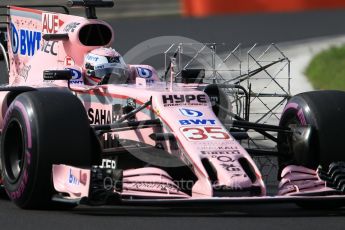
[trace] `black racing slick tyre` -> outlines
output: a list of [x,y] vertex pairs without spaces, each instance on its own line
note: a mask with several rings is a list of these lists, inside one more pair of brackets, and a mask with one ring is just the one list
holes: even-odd
[[62,90],[46,90],[44,91],[36,91],[26,92],[16,97],[8,109],[5,116],[3,124],[1,143],[1,155],[2,171],[5,189],[11,200],[18,206],[25,209],[47,209],[54,208],[54,203],[51,196],[55,193],[52,182],[52,164],[64,164],[83,167],[90,167],[91,163],[91,134],[88,119],[84,107],[77,97],[66,91]]
[[286,166],[291,164],[304,166],[312,169],[316,169],[320,165],[327,169],[332,162],[345,161],[345,152],[344,154],[345,144],[343,133],[345,129],[345,92],[341,91],[329,91],[316,91],[301,93],[291,98],[288,102],[285,108],[280,121],[280,126],[284,127],[288,127],[295,124],[300,125],[309,125],[312,127],[311,135],[309,139],[309,146],[308,151],[297,153],[292,150],[289,144],[289,138],[287,134],[281,133],[278,134],[278,149],[280,157],[278,158],[280,171]]
[[4,59],[4,55],[1,49],[0,50],[0,61],[3,61]]

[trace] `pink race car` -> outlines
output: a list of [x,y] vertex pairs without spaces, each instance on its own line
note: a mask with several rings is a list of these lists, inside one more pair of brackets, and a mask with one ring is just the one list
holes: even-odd
[[[113,42],[114,32],[110,25],[96,18],[95,7],[113,7],[113,2],[97,0],[93,1],[73,1],[69,1],[70,7],[86,7],[86,17],[81,17],[38,10],[39,6],[28,8],[7,5],[7,26],[0,36],[1,57],[8,64],[9,84],[0,88],[1,110],[0,114],[1,142],[0,186],[17,206],[27,209],[52,208],[58,203],[67,208],[80,204],[99,205],[115,204],[130,205],[204,205],[215,206],[237,203],[294,202],[303,206],[315,204],[340,206],[345,205],[345,148],[342,133],[345,129],[345,93],[338,91],[319,91],[303,93],[292,97],[285,106],[279,126],[254,123],[232,111],[229,99],[225,97],[224,90],[229,88],[241,90],[248,103],[248,92],[239,85],[204,84],[202,71],[185,70],[179,82],[175,81],[173,60],[171,66],[171,79],[170,83],[160,81],[155,69],[147,65],[127,65],[119,54],[109,47]],[[252,158],[256,154],[278,156],[280,181],[275,195],[268,195],[262,175]],[[247,130],[253,130],[277,143],[277,151],[264,151],[246,148],[239,142],[248,138]]]

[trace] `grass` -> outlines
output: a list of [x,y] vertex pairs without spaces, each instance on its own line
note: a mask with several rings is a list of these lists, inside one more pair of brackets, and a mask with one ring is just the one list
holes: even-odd
[[306,74],[315,89],[328,89],[345,90],[345,45],[338,47],[333,47],[320,53],[314,57],[309,65],[306,70]]

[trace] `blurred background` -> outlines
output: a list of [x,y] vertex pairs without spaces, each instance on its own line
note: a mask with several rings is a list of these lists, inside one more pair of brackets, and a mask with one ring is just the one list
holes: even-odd
[[[256,42],[262,44],[275,43],[343,34],[345,30],[345,0],[340,0],[116,0],[114,9],[98,9],[99,18],[108,20],[116,32],[115,46],[120,52],[124,53],[137,44],[148,39],[159,36],[174,35],[187,37],[202,42],[225,42],[230,45],[234,45],[240,43],[244,46],[249,46]],[[37,4],[37,0],[2,0],[0,4]],[[66,0],[46,0],[39,3],[44,4],[56,4],[61,5],[65,4]],[[72,13],[83,15],[83,9],[72,9]]]
[[[345,0],[244,0],[246,1],[238,0],[116,0],[115,2],[116,6],[112,13],[111,17],[121,18],[122,17],[130,17],[175,15],[179,15],[201,17],[220,14],[259,13],[262,12],[289,12],[311,10],[334,9],[341,8],[345,8]],[[9,4],[37,4],[38,2],[34,0],[3,0],[4,3]],[[64,4],[67,2],[63,0],[45,0],[43,4]]]

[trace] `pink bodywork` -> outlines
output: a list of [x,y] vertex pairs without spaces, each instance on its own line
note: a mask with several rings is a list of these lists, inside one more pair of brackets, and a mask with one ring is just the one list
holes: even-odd
[[[112,109],[114,104],[126,105],[128,97],[133,99],[138,106],[152,99],[152,105],[136,115],[136,120],[144,120],[158,118],[163,122],[163,132],[174,134],[179,146],[178,150],[173,149],[166,143],[167,151],[192,165],[192,170],[197,178],[190,196],[181,191],[166,172],[158,168],[153,167],[124,170],[123,189],[119,194],[131,196],[183,198],[205,198],[214,197],[214,187],[225,187],[235,190],[239,190],[254,187],[260,188],[260,196],[266,196],[266,189],[260,173],[254,162],[246,151],[230,134],[224,127],[213,112],[209,98],[204,92],[197,90],[194,85],[174,84],[172,90],[166,89],[166,84],[159,81],[156,71],[151,66],[143,65],[130,65],[131,74],[129,84],[111,85],[104,85],[93,87],[84,85],[83,77],[71,80],[71,87],[84,105],[91,124],[101,124],[113,122],[114,116]],[[23,85],[39,87],[67,87],[67,81],[53,81],[47,82],[43,80],[43,71],[70,68],[78,71],[83,75],[83,61],[86,54],[99,46],[86,46],[81,43],[78,37],[79,31],[85,26],[91,24],[103,24],[112,31],[112,38],[106,46],[110,46],[114,39],[114,32],[108,24],[100,20],[91,20],[80,17],[15,7],[10,7],[10,22],[17,32],[17,38],[10,25],[8,32],[12,36],[8,44],[10,64],[11,68],[9,82],[10,86]],[[53,179],[55,189],[59,192],[68,193],[71,198],[80,198],[89,196],[90,174],[90,169],[82,169],[64,165],[53,165]],[[322,183],[315,179],[315,172],[300,175],[294,168],[289,171],[284,171],[280,194],[293,195],[304,187],[293,178],[307,178],[314,187],[325,187]],[[147,128],[133,131],[125,131],[117,133],[120,137],[153,145],[158,144],[148,136],[159,131],[155,128]],[[43,40],[42,36],[46,33],[68,33],[69,39],[65,41],[57,41],[53,44]],[[216,172],[217,179],[213,184],[201,161],[206,157]],[[243,158],[247,160],[255,175],[254,179],[249,177],[238,160]],[[7,108],[7,93],[1,93],[0,98],[3,102],[0,117],[1,124]],[[141,67],[151,73],[149,77],[144,77],[139,73]],[[28,38],[35,43],[28,55]]]
[[[89,195],[90,177],[91,173],[89,169],[82,169],[64,165],[53,165],[52,170],[54,187],[58,191],[64,192],[69,194],[71,199],[75,198],[86,197]],[[53,175],[60,175],[57,177]]]
[[[164,125],[165,132],[174,133],[181,149],[177,151],[171,150],[172,154],[180,155],[189,162],[193,166],[193,170],[198,179],[193,188],[193,197],[212,197],[214,186],[224,186],[235,189],[241,189],[256,186],[261,188],[261,194],[265,196],[265,187],[260,173],[255,164],[249,155],[244,149],[226,130],[213,112],[208,98],[203,92],[185,88],[176,85],[173,92],[165,92],[164,83],[156,83],[146,87],[133,85],[105,85],[91,91],[78,91],[77,95],[81,98],[87,111],[98,109],[110,111],[113,103],[121,103],[125,105],[127,98],[134,98],[139,105],[149,100],[152,95],[153,106],[136,115],[137,120],[146,120],[156,117],[160,118]],[[207,100],[206,103],[197,103],[197,105],[190,105],[164,106],[162,97],[171,95],[185,96],[190,95],[202,95]],[[132,131],[126,131],[118,133],[119,137],[123,137],[153,145],[156,143],[148,136],[157,131],[152,128]],[[198,111],[203,114],[199,119],[213,120],[215,123],[204,125],[181,125],[179,121],[186,120],[192,117],[187,117],[181,113],[180,109],[185,108]],[[212,184],[208,175],[201,161],[204,158],[208,158],[210,162],[217,171],[217,184]],[[239,158],[246,158],[254,170],[256,175],[256,181],[252,182],[238,161]],[[205,131],[207,138],[200,140],[193,140],[189,138],[201,139],[203,135],[195,135],[200,129]],[[98,101],[97,95],[104,96],[110,104],[105,104]],[[144,168],[142,169],[135,169],[144,174],[148,169]],[[139,177],[138,180],[146,181],[146,177]],[[153,177],[150,177],[151,182],[157,181]],[[116,92],[127,92],[124,94],[120,94]],[[207,128],[211,133],[206,133]],[[123,191],[126,195],[130,192]],[[161,194],[154,193],[159,197]],[[142,192],[134,193],[140,195]],[[170,192],[166,194],[175,195]]]

